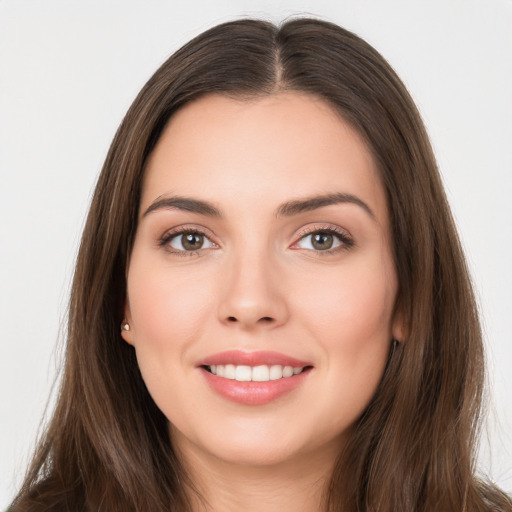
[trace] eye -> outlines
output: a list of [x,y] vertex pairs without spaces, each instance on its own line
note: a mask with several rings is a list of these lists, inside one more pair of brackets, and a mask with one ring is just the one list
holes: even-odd
[[214,247],[216,246],[206,235],[198,231],[188,231],[184,232],[176,233],[171,234],[163,240],[164,244],[170,246],[173,250],[191,252]]
[[301,237],[299,240],[294,246],[298,248],[316,251],[332,251],[341,248],[348,248],[353,246],[353,241],[345,234],[332,229],[322,229],[320,230],[316,230]]

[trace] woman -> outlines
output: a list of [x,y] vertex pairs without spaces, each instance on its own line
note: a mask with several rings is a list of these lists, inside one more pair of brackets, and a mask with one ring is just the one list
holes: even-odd
[[128,112],[112,144],[93,199],[78,258],[71,299],[65,374],[55,414],[12,509],[16,511],[43,510],[266,510],[393,511],[512,510],[512,503],[502,492],[474,477],[474,454],[483,381],[481,334],[470,280],[425,130],[408,92],[381,56],[358,37],[330,23],[298,18],[279,27],[251,19],[219,25],[196,38],[169,59],[147,83]]

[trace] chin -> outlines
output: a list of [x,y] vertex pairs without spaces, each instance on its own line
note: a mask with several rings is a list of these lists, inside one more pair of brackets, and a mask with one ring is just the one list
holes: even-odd
[[229,425],[225,423],[214,425],[209,424],[206,429],[196,432],[179,431],[174,426],[171,436],[173,442],[184,456],[205,456],[222,463],[239,466],[266,467],[293,463],[304,457],[309,460],[327,450],[332,458],[333,451],[336,457],[341,448],[341,435],[323,437],[312,424],[309,428],[297,429],[297,423],[293,424],[294,429],[290,429],[291,424],[288,417],[284,423],[277,425],[273,422],[235,421]]

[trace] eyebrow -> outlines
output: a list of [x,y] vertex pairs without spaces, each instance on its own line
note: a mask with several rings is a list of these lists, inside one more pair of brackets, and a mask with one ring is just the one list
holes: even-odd
[[361,199],[351,194],[341,193],[330,193],[332,194],[318,195],[303,199],[289,201],[281,205],[277,211],[277,216],[291,216],[332,205],[345,203],[354,204],[360,207],[374,220],[376,220],[376,216],[369,206]]
[[[276,217],[288,217],[332,205],[341,204],[354,204],[360,207],[374,220],[376,220],[375,214],[365,202],[356,196],[344,193],[332,193],[330,194],[318,195],[301,199],[289,201],[282,204],[276,211]],[[212,204],[206,201],[179,196],[173,196],[169,197],[161,197],[154,201],[144,212],[143,217],[157,210],[166,209],[175,209],[212,217],[222,217],[222,212]]]
[[178,196],[159,198],[148,207],[144,213],[143,217],[154,211],[162,209],[176,209],[196,213],[207,216],[216,217],[221,217],[222,215],[219,209],[218,209],[210,203],[200,200]]

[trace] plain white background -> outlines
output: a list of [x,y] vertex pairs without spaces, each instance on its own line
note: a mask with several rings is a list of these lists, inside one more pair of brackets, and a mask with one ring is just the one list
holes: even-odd
[[58,342],[62,343],[69,286],[80,234],[92,189],[115,130],[137,92],[161,62],[186,41],[213,24],[248,15],[279,21],[293,14],[313,14],[335,22],[363,36],[389,60],[410,89],[427,124],[474,277],[484,322],[491,383],[490,417],[482,451],[482,466],[505,490],[512,491],[512,155],[512,2],[508,0],[439,0],[239,1],[110,1],[0,0],[0,471],[0,508],[7,506],[21,480],[59,364]]

